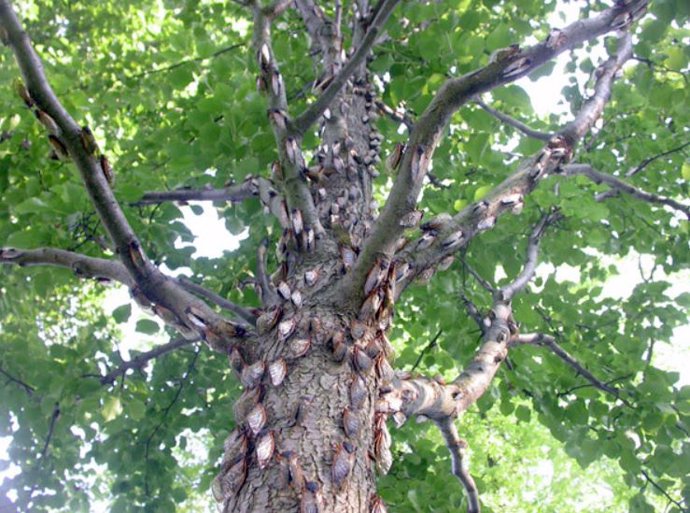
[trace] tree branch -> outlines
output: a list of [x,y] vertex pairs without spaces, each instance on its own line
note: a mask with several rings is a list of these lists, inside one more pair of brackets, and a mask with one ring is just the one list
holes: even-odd
[[274,177],[283,190],[291,215],[298,215],[302,217],[306,226],[317,234],[324,232],[312,197],[303,175],[305,163],[300,146],[299,138],[294,135],[293,123],[288,116],[288,108],[284,83],[271,46],[271,17],[266,15],[256,2],[254,8],[254,45],[260,70],[258,81],[260,90],[266,93],[270,102],[269,114],[280,157],[279,162],[274,165]]
[[499,297],[505,301],[511,301],[516,294],[524,289],[534,276],[538,262],[538,254],[540,241],[547,227],[563,217],[556,210],[550,213],[543,215],[529,236],[526,260],[522,270],[518,276],[508,285],[501,288],[498,292]]
[[193,58],[184,59],[175,63],[157,68],[146,70],[142,72],[127,76],[126,79],[135,79],[150,75],[173,70],[184,65],[207,60],[212,59],[236,49],[243,47],[247,44],[245,43],[237,43],[219,49],[206,56],[201,56]]
[[668,501],[678,507],[681,512],[687,511],[687,508],[684,508],[683,503],[684,501],[679,501],[674,499],[670,496],[666,490],[653,480],[651,478],[647,472],[643,468],[641,471],[642,474],[649,483],[663,495],[665,496]]
[[144,456],[145,462],[144,489],[146,496],[149,496],[148,474],[150,445],[153,439],[164,423],[166,418],[171,410],[178,400],[185,385],[195,367],[196,362],[201,352],[202,351],[196,350],[184,374],[181,379],[174,396],[172,400],[163,411],[159,422],[147,438],[145,444],[145,452]]
[[322,9],[312,0],[295,0],[295,4],[300,13],[303,20],[311,41],[311,47],[310,54],[315,57],[319,54],[323,55],[323,59],[316,62],[323,62],[324,72],[324,76],[322,80],[317,80],[314,84],[323,83],[328,75],[335,72],[335,67],[339,64],[338,61],[337,49],[339,44],[336,28],[334,22],[325,16]]
[[483,288],[489,292],[493,294],[495,291],[494,287],[475,270],[467,263],[467,262],[463,257],[462,262],[463,266],[469,273],[479,284]]
[[60,406],[58,402],[56,402],[52,412],[47,434],[44,443],[43,447],[41,451],[41,459],[44,459],[47,455],[48,449],[54,433],[56,423],[60,415]]
[[[509,47],[493,62],[475,72],[446,81],[418,120],[412,133],[391,191],[381,213],[364,245],[351,276],[350,294],[359,293],[368,272],[378,255],[392,256],[398,240],[405,228],[399,222],[415,209],[427,170],[434,151],[452,114],[473,97],[523,76],[557,55],[588,40],[617,29],[617,20],[644,5],[644,1],[637,0],[625,5],[617,5],[592,18],[578,21],[552,34],[547,40],[522,51],[517,47]],[[594,96],[585,104],[576,118],[548,143],[549,154],[544,156],[542,161],[536,158],[531,167],[539,165],[549,172],[571,156],[573,145],[594,122],[603,108],[615,75],[631,52],[630,37],[623,38],[618,55],[609,59],[600,69]],[[492,227],[496,217],[495,209],[482,208],[483,215],[474,211],[476,204],[460,213],[443,233],[446,237],[462,229],[458,221],[473,217],[477,223],[466,231],[471,232]],[[541,171],[518,187],[514,182],[502,186],[515,186],[515,193],[520,193],[520,202],[544,172]],[[430,251],[438,250],[440,243],[418,253],[417,261]],[[429,267],[428,263],[416,270],[417,274]],[[456,250],[465,244],[460,243],[452,246]],[[439,252],[445,255],[449,253],[446,247]]]
[[256,177],[249,177],[241,183],[224,187],[219,189],[209,188],[196,189],[186,188],[181,188],[169,191],[155,192],[149,192],[144,194],[141,199],[131,205],[138,206],[156,204],[167,201],[178,201],[182,202],[193,201],[221,201],[240,202],[252,197],[259,196],[260,186],[260,181],[269,181],[264,178]]
[[261,292],[261,300],[264,305],[269,305],[277,304],[280,300],[274,286],[272,285],[266,269],[266,255],[268,243],[268,240],[264,239],[259,245],[257,249],[257,256],[256,265],[257,279]]
[[[447,256],[466,247],[470,240],[483,231],[493,228],[498,218],[502,215],[509,212],[517,214],[521,212],[525,197],[534,190],[540,181],[551,174],[557,173],[560,167],[572,157],[574,147],[584,134],[587,128],[591,128],[603,110],[616,74],[630,54],[630,35],[622,36],[618,54],[611,57],[598,68],[594,95],[585,103],[574,119],[553,137],[541,151],[521,164],[517,170],[480,200],[470,205],[444,223],[434,233],[433,243],[420,250],[418,241],[409,244],[397,255],[398,259],[408,262],[411,270],[398,288],[401,292],[417,276],[427,269],[435,265]],[[382,243],[385,233],[377,240]]]
[[417,369],[426,353],[436,347],[439,338],[444,330],[440,329],[436,334],[422,350],[419,355],[417,359],[412,367],[410,372],[414,372]]
[[180,338],[156,347],[149,351],[140,354],[104,375],[99,378],[101,384],[104,385],[112,384],[118,377],[123,376],[131,369],[140,370],[150,361],[163,355],[185,346],[198,342],[201,339],[191,340]]
[[394,121],[404,124],[410,133],[414,127],[414,121],[412,117],[404,110],[400,109],[394,109],[387,105],[382,101],[376,98],[374,101],[376,107],[379,111],[387,116]]
[[413,378],[409,375],[398,375],[393,379],[389,390],[385,391],[379,408],[386,414],[402,415],[403,419],[414,415],[431,418],[441,430],[453,460],[453,472],[465,488],[468,498],[468,512],[476,513],[480,511],[477,488],[467,468],[464,458],[465,442],[460,439],[454,424],[454,419],[478,400],[488,389],[502,362],[506,360],[513,339],[518,336],[517,325],[512,314],[511,299],[524,288],[533,275],[537,261],[539,241],[546,227],[557,218],[557,214],[551,213],[542,217],[530,235],[524,267],[514,281],[494,293],[493,306],[485,322],[480,320],[483,330],[482,343],[469,363],[455,380],[449,384],[422,377]]
[[[671,154],[681,151],[690,145],[690,140],[681,145],[671,149],[644,159],[640,164],[626,172],[625,177],[632,177],[645,169],[649,165],[658,159],[662,158]],[[596,195],[596,200],[600,201],[616,195],[620,192],[614,189],[613,189],[608,191],[603,192]]]
[[13,51],[27,87],[22,86],[21,95],[29,106],[34,107],[37,116],[50,132],[49,138],[58,154],[73,161],[78,169],[88,194],[104,226],[115,246],[118,256],[136,283],[137,296],[156,304],[156,312],[188,337],[196,337],[199,333],[213,349],[224,352],[234,339],[244,337],[246,332],[218,315],[203,302],[185,291],[175,282],[164,275],[147,257],[140,243],[124,215],[111,189],[112,171],[107,160],[101,153],[90,129],[77,124],[59,101],[47,80],[42,64],[27,35],[7,0],[0,0],[0,24],[7,35],[7,41]]
[[541,132],[533,129],[520,121],[515,119],[510,116],[492,108],[481,100],[477,99],[475,103],[488,113],[507,125],[516,129],[524,134],[537,140],[548,141],[553,137],[553,134]]
[[347,81],[355,71],[365,60],[389,16],[400,0],[383,0],[360,45],[352,56],[327,87],[319,98],[294,120],[293,127],[295,134],[302,136],[311,126],[325,111],[340,92]]
[[551,351],[572,368],[586,379],[596,388],[602,391],[610,394],[627,404],[627,401],[620,397],[620,391],[598,379],[557,343],[555,337],[541,333],[535,333],[533,334],[521,334],[513,340],[513,344],[520,344],[542,346],[548,347]]
[[653,71],[656,69],[663,71],[663,72],[676,74],[681,76],[687,84],[690,82],[690,78],[689,78],[687,73],[685,72],[669,68],[667,66],[655,62],[650,59],[634,55],[632,59],[645,64]]
[[468,504],[467,513],[480,513],[479,493],[476,485],[470,473],[466,453],[468,446],[465,440],[460,438],[453,420],[449,419],[445,419],[436,423],[443,437],[451,456],[452,466],[452,473],[458,478],[465,490],[467,497]]
[[21,388],[31,397],[35,391],[35,389],[33,386],[29,385],[20,379],[15,377],[9,373],[0,365],[0,373],[7,378],[7,381],[15,384]]
[[32,46],[29,37],[25,32],[7,0],[0,0],[0,23],[8,34],[8,39],[26,84],[26,93],[35,104],[37,115],[51,131],[50,137],[54,144],[62,146],[65,155],[72,159],[78,169],[91,200],[99,215],[103,224],[117,248],[121,259],[129,271],[136,280],[149,278],[158,271],[141,251],[137,252],[136,262],[130,253],[131,245],[142,248],[115,198],[97,149],[90,148],[95,142],[86,142],[86,130],[76,123],[58,100],[46,78],[41,61]]
[[134,286],[134,281],[120,261],[91,257],[82,254],[55,248],[41,248],[29,250],[10,248],[0,248],[0,264],[12,264],[20,266],[27,266],[48,265],[71,269],[79,277],[111,280],[122,283],[130,287]]
[[604,183],[610,186],[612,191],[619,193],[624,193],[640,200],[650,203],[655,203],[665,205],[684,214],[690,221],[690,207],[672,199],[645,191],[635,187],[611,175],[604,173],[598,171],[586,164],[572,164],[561,168],[564,175],[568,176],[577,175],[582,175],[587,177],[598,184]]
[[483,317],[476,306],[469,298],[464,290],[462,290],[461,295],[461,299],[470,318],[472,318],[478,326],[483,335],[486,328]]
[[256,316],[252,314],[250,310],[234,303],[206,288],[184,277],[179,277],[178,281],[182,287],[198,296],[202,297],[219,306],[233,313],[254,327],[256,323]]

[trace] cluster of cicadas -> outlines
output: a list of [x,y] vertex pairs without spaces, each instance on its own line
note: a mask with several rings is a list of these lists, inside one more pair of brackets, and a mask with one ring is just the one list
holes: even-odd
[[[339,489],[346,483],[352,471],[368,404],[372,407],[367,380],[374,378],[380,383],[389,383],[393,377],[393,369],[389,362],[393,349],[385,334],[390,322],[395,284],[400,277],[398,265],[380,256],[367,275],[363,288],[364,299],[358,316],[347,325],[336,328],[323,326],[318,318],[299,315],[302,298],[285,280],[275,286],[282,303],[270,306],[257,317],[256,328],[258,336],[269,336],[279,344],[278,356],[269,361],[261,359],[252,363],[247,363],[239,347],[233,346],[229,354],[230,364],[239,375],[244,390],[235,405],[235,417],[240,425],[227,440],[220,474],[214,483],[214,493],[217,500],[226,504],[236,496],[244,485],[252,461],[260,470],[278,464],[283,484],[297,491],[302,511],[318,512],[322,500],[320,483],[306,478],[297,455],[292,450],[280,451],[277,447],[277,432],[269,427],[269,414],[265,401],[267,386],[280,387],[288,377],[289,367],[313,350],[315,344],[328,349],[337,364],[348,364],[352,370],[347,392],[347,404],[342,411],[340,422],[344,436],[334,447],[331,465],[331,486]],[[375,411],[373,421],[373,449],[370,455],[380,472],[387,472],[392,464],[391,438],[386,425],[387,412]],[[304,284],[316,284],[319,272],[312,269],[305,272]],[[302,400],[289,425],[299,424],[306,406]],[[377,496],[371,499],[372,512],[382,513],[386,508]]]
[[[48,139],[52,149],[50,156],[55,160],[67,160],[70,158],[68,149],[63,139],[64,135],[60,127],[53,117],[40,108],[23,82],[18,79],[15,83],[16,92],[48,132]],[[101,170],[108,184],[112,187],[114,180],[113,172],[110,164],[107,158],[100,150],[91,129],[87,126],[83,126],[79,133],[81,143],[87,155],[98,159]]]

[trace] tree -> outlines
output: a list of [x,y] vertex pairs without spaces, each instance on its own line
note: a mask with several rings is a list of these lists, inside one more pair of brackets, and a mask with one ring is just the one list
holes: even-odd
[[[385,497],[399,511],[477,511],[501,507],[491,494],[512,488],[491,477],[500,455],[486,445],[497,436],[480,428],[487,418],[511,434],[510,418],[524,423],[523,438],[537,418],[583,467],[604,456],[618,463],[631,493],[630,511],[687,511],[690,500],[690,387],[675,386],[679,375],[655,368],[652,351],[687,320],[688,294],[667,292],[688,265],[689,172],[688,4],[682,0],[646,1],[587,2],[577,22],[558,27],[545,23],[556,3],[495,1],[371,2],[256,1],[160,3],[21,3],[21,22],[7,0],[0,0],[3,93],[0,174],[4,276],[2,290],[2,433],[13,437],[9,454],[22,471],[4,484],[8,510],[86,510],[90,501],[113,496],[112,511],[169,511],[210,487],[221,511],[385,512],[377,487],[377,474]],[[102,312],[103,282],[121,282],[137,304],[165,322],[170,341],[126,359],[117,354],[117,324],[131,317],[132,304]],[[231,231],[244,237],[239,249],[218,259],[192,258],[193,246],[178,248],[175,241],[193,242],[177,207],[191,201],[212,201]],[[549,75],[556,57],[567,52],[573,80],[562,92],[570,113],[539,120],[516,79]],[[633,251],[652,263],[629,298],[617,300],[601,293],[617,259]],[[183,461],[182,450],[202,430],[212,448],[206,461]],[[556,269],[574,268],[578,281],[557,280]],[[435,470],[434,487],[420,486],[429,465]],[[138,321],[139,332],[158,331],[151,318]],[[471,469],[464,432],[476,448]],[[459,487],[448,487],[448,457]],[[603,40],[609,56],[594,57]]]

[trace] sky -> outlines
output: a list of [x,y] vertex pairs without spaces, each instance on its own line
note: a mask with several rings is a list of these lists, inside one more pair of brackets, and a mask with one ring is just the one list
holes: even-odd
[[[239,247],[240,239],[227,231],[223,220],[219,218],[217,210],[208,204],[198,203],[203,209],[202,215],[195,215],[189,207],[181,207],[184,217],[184,222],[196,237],[194,244],[196,251],[194,257],[219,257],[226,251],[231,251]],[[565,53],[558,58],[552,74],[533,81],[526,76],[515,83],[526,90],[529,95],[536,114],[544,118],[553,113],[563,114],[567,112],[567,105],[561,103],[561,90],[567,83],[570,76],[564,73],[564,68],[569,58]],[[675,329],[671,344],[660,344],[655,348],[654,363],[662,369],[680,372],[680,380],[675,386],[690,385],[690,324]],[[636,281],[630,277],[639,277],[638,261],[641,255],[631,253],[615,264],[620,273],[611,277],[604,287],[603,294],[611,297],[622,298],[628,297],[640,279]],[[161,341],[159,336],[149,336],[136,332],[134,326],[139,318],[151,318],[133,303],[133,314],[127,324],[121,327],[124,337],[120,348],[126,358],[131,349],[144,350]],[[578,2],[561,3],[562,9],[549,20],[552,26],[562,26],[575,20],[578,16]],[[108,311],[131,301],[126,287],[116,287],[109,292],[103,307]],[[672,297],[682,292],[690,291],[690,272],[669,277],[674,285],[669,292]],[[557,270],[558,279],[577,280],[577,274],[571,269],[563,267]],[[7,451],[11,438],[0,438],[0,459],[8,459]],[[0,474],[0,480],[17,472],[17,466],[11,466]],[[602,44],[595,52],[595,58],[604,58],[605,52]],[[107,506],[99,505],[93,511],[98,513],[107,511]],[[550,272],[553,270],[541,268],[541,272]],[[579,76],[577,80],[584,81],[587,77]],[[642,255],[642,264],[649,259]],[[180,272],[185,273],[184,267]]]

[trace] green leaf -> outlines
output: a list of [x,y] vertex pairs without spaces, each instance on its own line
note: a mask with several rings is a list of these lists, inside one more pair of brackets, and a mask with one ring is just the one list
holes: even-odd
[[105,399],[103,405],[101,409],[101,413],[105,421],[109,422],[113,420],[121,414],[123,410],[119,397],[110,396]]
[[142,319],[137,322],[135,328],[137,332],[150,335],[157,333],[159,330],[159,324],[155,321],[148,319]]
[[480,187],[475,191],[474,196],[474,201],[477,201],[483,198],[488,193],[493,189],[493,185],[488,185]]
[[683,178],[687,181],[690,181],[690,162],[685,162],[682,166],[681,174]]
[[129,416],[134,420],[140,420],[145,417],[146,412],[146,408],[145,404],[141,401],[136,399],[130,399],[126,404],[126,411]]
[[129,304],[122,305],[114,309],[112,313],[113,318],[116,322],[121,324],[126,323],[129,319],[131,315],[132,308],[130,302]]

